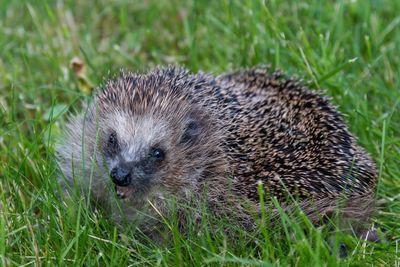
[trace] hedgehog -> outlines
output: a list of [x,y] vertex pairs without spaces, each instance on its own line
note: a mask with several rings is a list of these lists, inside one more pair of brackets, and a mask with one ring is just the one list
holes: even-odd
[[119,222],[124,218],[129,222],[145,221],[146,214],[169,213],[167,199],[171,197],[194,206],[197,199],[203,199],[215,214],[228,214],[232,220],[247,227],[254,224],[253,212],[260,212],[260,187],[265,198],[275,198],[287,211],[291,210],[290,198],[294,200],[316,226],[339,210],[343,220],[366,223],[369,219],[373,210],[376,173],[374,162],[349,131],[342,116],[329,98],[304,86],[300,80],[286,76],[280,71],[271,72],[268,67],[255,67],[215,76],[203,72],[193,73],[181,67],[170,66],[156,68],[144,74],[125,72],[107,81],[98,89],[92,100],[81,114],[73,116],[66,126],[65,137],[57,148],[58,161],[62,171],[64,187],[78,187],[98,203],[102,203],[111,210],[112,216]]

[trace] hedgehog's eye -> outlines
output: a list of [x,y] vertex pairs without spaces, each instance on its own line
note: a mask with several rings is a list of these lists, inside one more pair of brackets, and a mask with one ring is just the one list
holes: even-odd
[[114,132],[110,134],[108,141],[108,143],[110,147],[113,146],[117,145],[118,142],[117,137],[115,132]]
[[152,148],[151,155],[152,157],[157,160],[161,160],[160,161],[164,159],[165,157],[165,153],[162,149],[158,148],[154,148],[153,150]]
[[107,154],[110,156],[112,156],[118,152],[119,146],[117,136],[118,135],[114,132],[113,132],[109,135],[108,139],[106,149],[105,148]]

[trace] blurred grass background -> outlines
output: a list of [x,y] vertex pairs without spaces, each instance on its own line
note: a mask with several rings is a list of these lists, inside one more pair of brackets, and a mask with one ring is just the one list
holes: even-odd
[[[363,266],[367,264],[382,266],[400,266],[400,65],[400,1],[385,0],[297,1],[170,1],[164,0],[130,1],[126,0],[72,1],[21,1],[1,0],[0,5],[0,247],[1,265],[140,265],[182,266],[187,265],[262,265]],[[386,240],[380,244],[370,244],[348,236],[349,257],[342,259],[328,249],[323,231],[310,227],[309,234],[303,235],[293,222],[284,226],[297,234],[291,237],[270,233],[272,243],[261,239],[256,245],[249,245],[251,238],[244,234],[232,241],[220,233],[211,238],[207,231],[181,236],[175,232],[174,245],[163,247],[148,241],[140,241],[127,233],[118,239],[116,226],[103,216],[92,212],[83,203],[67,204],[55,194],[57,167],[53,160],[53,136],[57,136],[67,116],[67,111],[79,110],[85,84],[98,85],[105,78],[123,68],[135,71],[144,71],[159,64],[180,64],[194,71],[202,70],[216,74],[242,67],[258,64],[267,64],[303,78],[310,88],[325,91],[345,115],[351,129],[359,138],[359,143],[373,155],[379,170],[378,196],[380,208],[374,222]],[[70,64],[75,56],[84,62],[86,70],[84,81],[77,77]]]

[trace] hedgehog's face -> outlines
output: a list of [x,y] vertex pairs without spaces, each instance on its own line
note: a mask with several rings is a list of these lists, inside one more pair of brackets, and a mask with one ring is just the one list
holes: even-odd
[[104,130],[101,137],[101,150],[109,171],[109,175],[115,186],[118,196],[133,201],[142,201],[143,196],[152,191],[156,190],[176,192],[193,184],[201,174],[201,160],[203,156],[199,147],[204,134],[198,122],[191,116],[181,116],[171,122],[154,115],[134,117],[122,113],[110,115],[106,124],[111,126]]

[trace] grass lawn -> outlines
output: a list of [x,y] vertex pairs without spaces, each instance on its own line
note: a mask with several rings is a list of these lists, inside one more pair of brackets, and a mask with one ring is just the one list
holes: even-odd
[[[190,266],[194,265],[231,266],[295,266],[352,265],[400,266],[400,14],[400,1],[391,0],[293,1],[170,1],[166,0],[130,1],[126,0],[72,1],[23,1],[1,0],[0,5],[0,265],[87,265]],[[58,135],[70,112],[79,111],[87,84],[97,85],[106,77],[124,68],[131,70],[145,70],[159,64],[172,64],[184,65],[193,71],[202,70],[217,74],[242,67],[263,63],[300,77],[314,90],[324,90],[344,114],[352,132],[359,137],[359,143],[373,155],[379,171],[378,193],[379,207],[374,223],[385,240],[379,244],[366,243],[349,235],[341,235],[348,248],[348,258],[340,259],[336,250],[331,252],[326,240],[327,234],[324,228],[307,227],[306,232],[290,219],[283,217],[281,232],[264,227],[260,235],[252,236],[240,231],[234,239],[225,237],[221,231],[212,234],[206,226],[181,236],[171,224],[173,238],[170,245],[160,246],[127,230],[118,229],[108,217],[90,210],[84,200],[68,204],[57,196],[57,166],[54,161],[54,138]],[[85,82],[78,78],[69,64],[74,57],[82,59],[86,67]]]

